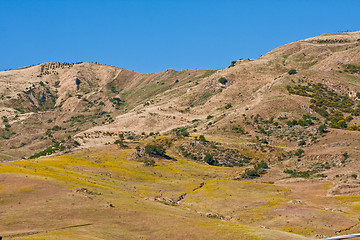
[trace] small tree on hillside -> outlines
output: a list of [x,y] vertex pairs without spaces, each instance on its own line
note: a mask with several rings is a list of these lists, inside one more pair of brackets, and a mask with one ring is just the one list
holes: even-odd
[[77,90],[79,90],[79,87],[81,82],[79,78],[78,79],[77,77],[75,82],[77,86]]
[[207,141],[203,135],[201,135],[200,134],[199,139],[201,142],[206,142]]
[[164,157],[166,156],[164,147],[161,145],[151,144],[149,144],[145,146],[145,153],[151,156],[155,156],[155,157],[157,156]]
[[288,71],[288,73],[289,75],[293,75],[297,73],[298,72],[294,69],[292,69]]

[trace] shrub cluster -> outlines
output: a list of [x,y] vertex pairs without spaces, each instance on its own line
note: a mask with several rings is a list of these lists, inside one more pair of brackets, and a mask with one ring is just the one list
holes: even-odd
[[330,121],[330,127],[335,128],[354,130],[360,130],[356,125],[349,127],[347,123],[354,119],[350,116],[345,117],[344,114],[349,114],[353,116],[360,116],[360,105],[356,105],[354,101],[345,95],[339,95],[334,91],[329,89],[322,84],[318,83],[319,84],[297,85],[291,86],[287,86],[287,89],[291,95],[292,94],[309,97],[311,98],[310,102],[311,102],[310,108],[312,109],[327,120]]
[[158,156],[163,157],[165,157],[166,156],[164,147],[162,145],[152,144],[147,144],[145,147],[145,153],[151,156],[158,157]]

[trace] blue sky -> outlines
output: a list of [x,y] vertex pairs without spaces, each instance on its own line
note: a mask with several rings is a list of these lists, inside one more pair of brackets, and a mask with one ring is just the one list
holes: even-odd
[[0,0],[0,70],[11,69],[50,61],[67,62],[98,62],[144,73],[157,72],[172,68],[176,70],[197,68],[206,69],[223,69],[233,61],[242,58],[256,58],[281,45],[325,33],[334,33],[344,31],[360,31],[360,1],[356,0],[286,0],[267,0],[237,0],[177,0],[101,0],[64,0],[58,1],[46,0]]

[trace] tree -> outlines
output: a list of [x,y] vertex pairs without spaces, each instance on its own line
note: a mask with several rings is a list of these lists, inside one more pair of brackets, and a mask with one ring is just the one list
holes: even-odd
[[120,149],[122,147],[126,147],[126,145],[124,143],[124,139],[122,138],[115,140],[114,144],[118,145]]
[[255,164],[254,168],[255,170],[264,169],[268,169],[269,168],[267,163],[262,160],[260,163]]
[[244,174],[241,176],[244,178],[253,179],[261,176],[259,172],[255,169],[246,169]]
[[207,153],[203,160],[210,165],[216,165],[218,163],[217,160],[214,160],[212,155],[208,154]]
[[228,82],[226,78],[222,77],[218,80],[219,82],[220,83],[224,85]]
[[201,142],[206,142],[207,141],[203,135],[201,135],[200,134],[199,139]]
[[301,157],[304,152],[304,150],[300,149],[299,149],[295,152],[295,156]]
[[79,78],[78,79],[77,77],[75,82],[77,86],[77,90],[79,90],[79,87],[81,82]]
[[189,133],[185,127],[184,128],[180,128],[176,129],[176,135],[180,137],[182,136],[183,137],[188,137],[189,135]]
[[151,144],[149,144],[145,146],[145,153],[151,156],[156,156],[154,157],[159,156],[164,157],[166,156],[164,147],[161,145]]
[[326,132],[326,126],[327,125],[323,124],[321,125],[320,125],[318,129],[321,135],[322,134]]
[[288,73],[289,75],[293,75],[297,73],[298,72],[294,69],[292,69],[288,71]]
[[228,109],[232,107],[233,106],[229,103],[225,105],[225,109]]

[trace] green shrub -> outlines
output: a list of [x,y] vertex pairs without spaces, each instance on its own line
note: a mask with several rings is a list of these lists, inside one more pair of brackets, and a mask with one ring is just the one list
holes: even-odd
[[29,159],[32,159],[52,154],[58,151],[62,151],[65,150],[65,146],[63,146],[63,144],[59,142],[55,142],[52,146],[50,146],[44,150],[29,157]]
[[260,174],[257,170],[253,169],[246,169],[244,174],[241,176],[244,178],[253,179],[261,176]]
[[234,127],[233,130],[238,133],[243,134],[247,134],[247,132],[245,132],[245,130],[240,126],[236,127]]
[[303,151],[305,150],[299,149],[295,152],[295,156],[300,156],[298,157],[303,156],[301,155],[305,152]]
[[118,138],[120,139],[115,140],[114,144],[118,145],[120,147],[126,147],[126,145],[124,143],[124,139],[122,138]]
[[232,107],[233,106],[229,103],[225,105],[225,109],[228,109]]
[[237,61],[232,61],[230,65],[229,64],[228,68],[233,67],[234,67]]
[[145,153],[151,156],[156,156],[154,157],[158,156],[163,157],[167,156],[165,154],[165,150],[163,146],[162,145],[152,144],[147,144],[145,147]]
[[189,131],[188,133],[187,128],[183,127],[185,128],[179,128],[175,129],[175,132],[177,136],[182,137],[188,137],[189,135]]
[[225,78],[223,77],[222,77],[218,80],[219,82],[220,83],[224,85],[229,81]]
[[299,171],[287,169],[283,171],[284,173],[289,174],[292,176],[290,177],[294,177],[309,178],[311,176],[312,172],[306,171]]
[[267,163],[263,161],[261,161],[261,162],[256,164],[254,167],[255,170],[264,169],[268,169],[269,168]]
[[199,139],[201,142],[206,142],[207,141],[203,135],[201,135],[200,134]]
[[299,146],[303,146],[306,145],[306,141],[304,140],[300,140],[298,144]]
[[321,125],[320,125],[318,129],[321,134],[326,132],[326,126],[327,125],[323,124]]
[[144,162],[144,166],[155,166],[155,161],[152,159],[146,159]]
[[213,156],[209,154],[206,154],[206,155],[203,160],[204,161],[210,165],[216,165],[218,163],[214,158],[213,160]]
[[345,70],[346,72],[355,73],[360,73],[360,66],[349,64],[345,64],[347,65],[343,65],[345,66]]
[[288,71],[288,73],[289,75],[293,75],[297,73],[298,72],[294,69],[292,69]]

